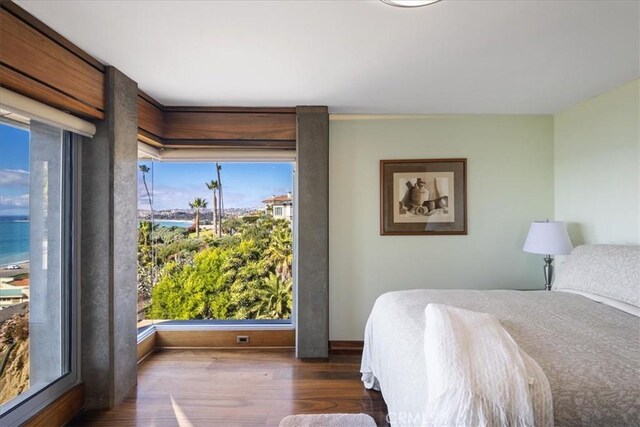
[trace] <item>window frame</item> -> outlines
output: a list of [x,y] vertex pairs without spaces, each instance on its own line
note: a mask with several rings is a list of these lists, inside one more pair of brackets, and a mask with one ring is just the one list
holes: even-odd
[[[249,327],[253,330],[271,330],[275,331],[286,330],[295,330],[297,322],[297,312],[295,308],[297,304],[297,233],[293,222],[291,223],[293,259],[292,270],[292,309],[290,319],[200,319],[186,320],[164,319],[149,319],[152,323],[143,326],[137,325],[137,338],[138,344],[157,331],[224,331],[245,330]],[[296,197],[296,188],[297,160],[291,159],[250,157],[236,159],[233,155],[228,159],[218,159],[214,157],[204,156],[197,158],[188,156],[178,159],[163,159],[162,156],[154,157],[139,149],[138,153],[137,166],[142,161],[149,161],[152,165],[156,162],[171,163],[241,163],[289,163],[292,167],[292,177],[293,185],[292,198]],[[153,189],[154,182],[150,185]],[[282,213],[284,217],[284,207]]]
[[62,176],[61,251],[63,258],[61,264],[61,299],[62,321],[61,330],[63,334],[62,350],[67,349],[63,353],[63,365],[69,369],[57,379],[39,389],[25,391],[1,407],[0,424],[10,426],[23,424],[61,396],[80,383],[80,331],[79,324],[80,302],[80,278],[79,274],[80,240],[80,186],[81,166],[80,162],[82,137],[67,130],[62,130],[61,172]]

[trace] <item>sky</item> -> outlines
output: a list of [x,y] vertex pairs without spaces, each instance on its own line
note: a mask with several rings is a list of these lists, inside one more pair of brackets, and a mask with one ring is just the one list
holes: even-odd
[[[256,208],[264,206],[261,201],[275,195],[281,195],[293,190],[293,163],[220,163],[222,167],[221,174],[225,208]],[[155,161],[142,161],[138,164],[145,164],[152,170],[147,175],[147,183],[151,193],[155,210],[176,209],[189,209],[189,203],[197,197],[204,198],[211,207],[212,192],[204,184],[216,178],[215,163],[163,163]],[[28,215],[29,191],[29,131],[0,123],[0,216],[19,215]],[[142,180],[142,173],[138,170],[138,209],[150,209]]]
[[[293,181],[293,163],[219,163],[222,167],[221,176],[225,208],[256,208],[263,207],[262,200],[292,191]],[[147,184],[152,195],[153,208],[157,210],[176,209],[189,209],[189,204],[197,197],[204,198],[211,208],[212,192],[206,188],[206,183],[217,179],[214,163],[209,162],[187,163],[178,162],[172,163],[142,161],[138,163],[146,165],[153,170],[147,174]],[[142,173],[138,172],[138,208],[149,210],[149,204],[142,180]]]
[[14,127],[0,123],[0,216],[23,215],[28,215],[29,191],[29,133],[27,130]]

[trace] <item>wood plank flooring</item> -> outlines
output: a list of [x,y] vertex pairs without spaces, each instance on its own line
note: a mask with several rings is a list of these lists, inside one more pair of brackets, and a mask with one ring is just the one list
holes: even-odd
[[360,356],[331,356],[328,361],[303,362],[295,358],[292,350],[253,349],[233,350],[175,350],[161,350],[147,358],[139,367],[137,389],[131,392],[119,405],[107,412],[84,412],[68,425],[80,426],[277,426],[283,417],[292,414],[315,413],[366,413],[372,416],[380,426],[388,426],[385,420],[387,409],[380,392],[365,390],[360,380],[359,368]]

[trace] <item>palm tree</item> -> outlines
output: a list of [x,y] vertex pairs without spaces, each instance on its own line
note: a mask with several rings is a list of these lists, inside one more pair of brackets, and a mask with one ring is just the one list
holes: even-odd
[[189,205],[195,212],[195,225],[196,237],[199,237],[200,219],[200,209],[203,209],[207,207],[207,201],[204,199],[200,198],[196,198],[193,202],[189,203]]
[[274,228],[272,232],[270,243],[265,252],[266,258],[275,265],[278,277],[283,281],[289,280],[291,277],[291,267],[293,258],[292,245],[292,234],[289,224],[277,224]]
[[[219,197],[219,215],[218,217],[221,224],[224,216],[224,214],[223,193],[222,189],[222,185],[221,174],[220,172],[222,168],[223,167],[216,162],[216,167],[218,187]],[[219,232],[219,236],[222,236],[222,227],[220,226]]]
[[270,274],[270,276],[263,282],[258,290],[258,299],[253,307],[256,312],[256,319],[284,319],[290,317],[292,305],[292,281],[290,280],[283,282],[274,274]]
[[[139,165],[139,169],[142,174],[143,182],[147,196],[151,214],[150,217],[151,221],[146,221],[140,226],[143,233],[145,247],[149,246],[151,261],[149,272],[150,283],[151,285],[155,284],[155,274],[154,267],[156,263],[156,256],[155,247],[151,243],[153,233],[154,213],[151,195],[146,180],[146,174],[150,172],[150,168],[143,164]],[[143,268],[142,272],[146,274]]]
[[215,235],[218,231],[217,211],[217,199],[216,192],[219,188],[218,181],[212,180],[208,183],[206,183],[207,188],[212,191],[212,218],[213,232]]
[[145,249],[150,246],[152,227],[152,223],[149,221],[141,221],[139,225],[139,240],[142,244]]
[[149,166],[143,165],[139,165],[139,169],[142,173],[143,182],[146,192],[148,198],[148,202],[150,206],[151,211],[153,211],[152,204],[152,202],[149,190],[146,181],[146,175],[150,170]]

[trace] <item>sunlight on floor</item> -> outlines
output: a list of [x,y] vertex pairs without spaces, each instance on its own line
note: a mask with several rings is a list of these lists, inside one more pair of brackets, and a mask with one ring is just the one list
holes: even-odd
[[171,393],[170,397],[174,413],[179,427],[194,427],[194,426],[185,414],[181,408],[176,402]]

